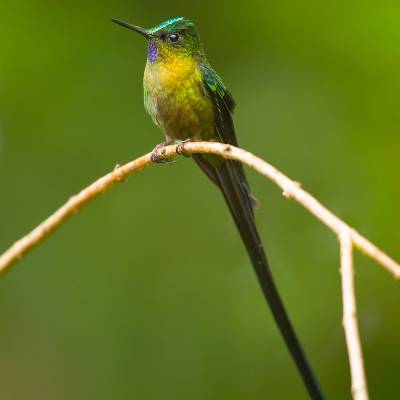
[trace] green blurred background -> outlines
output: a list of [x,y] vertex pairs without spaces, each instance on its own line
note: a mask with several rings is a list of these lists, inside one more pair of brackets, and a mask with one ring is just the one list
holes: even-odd
[[[209,58],[239,103],[234,117],[242,146],[258,154],[298,181],[325,204],[399,261],[400,101],[400,6],[394,2],[343,2],[252,0],[241,2],[125,1],[99,1],[1,0],[0,13],[0,252],[42,220],[73,194],[115,166],[151,150],[163,137],[143,110],[142,77],[145,60],[145,44],[142,38],[109,22],[111,17],[150,27],[167,18],[183,15],[196,21]],[[175,164],[155,167],[137,175],[88,206],[56,234],[19,263],[0,283],[0,395],[3,400],[32,399],[306,399],[305,391],[264,302],[241,242],[219,193],[188,159],[179,158]],[[349,372],[342,328],[338,248],[335,236],[293,201],[286,200],[273,184],[249,170],[253,190],[262,204],[256,215],[276,279],[300,337],[329,399],[349,399]],[[356,287],[365,360],[371,398],[377,399],[400,398],[399,302],[400,286],[388,273],[367,258],[356,255]]]

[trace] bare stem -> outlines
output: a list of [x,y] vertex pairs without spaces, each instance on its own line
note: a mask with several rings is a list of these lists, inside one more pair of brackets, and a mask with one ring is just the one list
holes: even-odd
[[342,284],[343,314],[343,325],[345,333],[347,349],[349,358],[351,377],[351,387],[354,400],[368,400],[367,384],[365,375],[361,345],[359,331],[357,321],[357,316],[354,284],[353,245],[351,235],[349,231],[343,231],[339,238],[340,242],[340,252]]
[[[283,194],[288,198],[292,198],[304,207],[339,237],[340,242],[344,316],[343,321],[350,362],[353,398],[357,400],[367,400],[368,398],[361,346],[357,324],[353,277],[353,261],[352,250],[353,246],[376,261],[396,278],[400,278],[400,265],[355,230],[340,219],[307,192],[302,189],[299,183],[290,179],[265,161],[242,149],[226,144],[214,142],[188,142],[181,145],[180,150],[186,154],[195,153],[216,154],[225,158],[239,161],[249,166],[272,181],[283,190]],[[0,258],[0,275],[6,271],[29,251],[38,245],[85,205],[96,198],[117,183],[124,181],[131,175],[144,169],[152,164],[150,153],[119,167],[96,181],[68,200],[65,204],[29,233],[11,246]],[[177,155],[177,145],[172,145],[161,149],[157,155],[161,158],[171,158]]]
[[[183,145],[186,153],[204,153],[220,155],[225,158],[239,161],[249,166],[268,178],[281,188],[285,196],[295,200],[308,210],[338,236],[346,229],[349,233],[353,243],[359,250],[373,259],[393,274],[396,278],[400,278],[400,265],[352,228],[346,224],[308,193],[302,189],[299,183],[290,179],[271,165],[247,151],[233,146],[215,142],[188,142]],[[74,215],[85,205],[109,189],[116,183],[123,182],[131,175],[144,169],[152,164],[150,152],[122,166],[118,166],[111,172],[96,181],[71,198],[61,207],[33,230],[15,243],[5,252],[0,257],[0,274],[2,274],[29,251],[38,245],[65,222]],[[176,144],[163,148],[159,155],[160,158],[171,158],[177,155]]]

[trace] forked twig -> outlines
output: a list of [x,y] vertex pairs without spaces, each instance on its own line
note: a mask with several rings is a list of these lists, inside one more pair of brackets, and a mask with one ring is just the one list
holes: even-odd
[[[364,370],[362,353],[357,323],[353,278],[353,265],[352,250],[353,246],[373,259],[392,274],[396,278],[400,278],[400,265],[387,255],[371,242],[340,219],[307,192],[302,189],[300,184],[290,179],[271,165],[247,151],[230,145],[214,142],[188,142],[180,145],[180,153],[184,149],[185,153],[200,153],[220,155],[225,158],[239,161],[254,169],[271,180],[282,189],[285,196],[294,199],[309,211],[338,236],[340,243],[344,317],[343,321],[350,363],[353,397],[357,400],[368,400],[367,387]],[[114,170],[93,183],[76,195],[72,197],[60,208],[32,231],[12,245],[0,258],[0,274],[2,274],[34,247],[38,246],[41,242],[81,209],[85,205],[99,196],[116,183],[124,181],[131,175],[144,169],[152,164],[150,153],[122,166],[118,166]],[[158,154],[160,158],[171,158],[177,155],[177,145],[172,145],[163,148]]]

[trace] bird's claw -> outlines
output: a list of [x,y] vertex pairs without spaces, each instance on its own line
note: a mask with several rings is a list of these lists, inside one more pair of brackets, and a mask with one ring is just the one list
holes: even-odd
[[175,161],[165,158],[165,154],[166,152],[165,147],[168,145],[164,143],[160,143],[155,147],[151,153],[151,161],[154,163],[163,164],[167,164],[172,163]]
[[176,149],[176,153],[185,157],[191,157],[191,153],[190,152],[186,150],[185,146],[189,141],[190,143],[191,139],[187,139],[187,140],[181,142],[177,145]]

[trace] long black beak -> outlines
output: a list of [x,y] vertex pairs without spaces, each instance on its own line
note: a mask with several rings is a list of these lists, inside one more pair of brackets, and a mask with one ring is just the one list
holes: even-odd
[[146,38],[150,40],[151,36],[145,29],[128,23],[120,20],[115,19],[111,19],[111,21],[119,25],[132,30],[140,34]]

